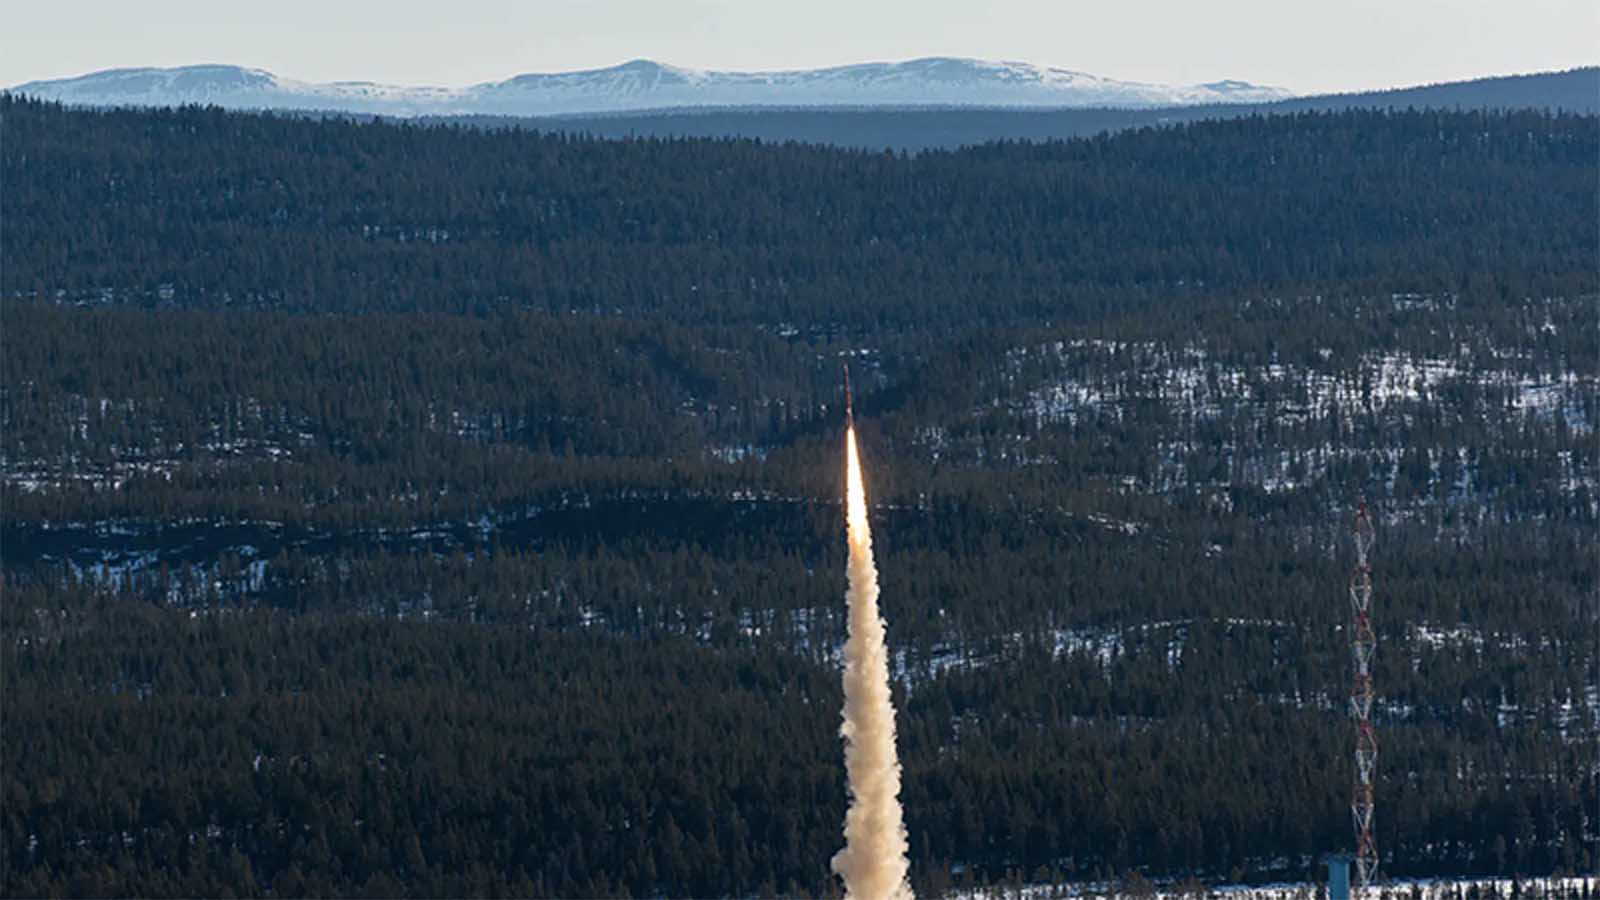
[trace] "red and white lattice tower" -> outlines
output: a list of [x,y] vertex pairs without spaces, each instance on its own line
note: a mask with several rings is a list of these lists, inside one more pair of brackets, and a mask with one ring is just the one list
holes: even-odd
[[1365,503],[1361,503],[1353,525],[1355,560],[1349,588],[1353,620],[1351,643],[1354,672],[1351,696],[1351,712],[1356,722],[1355,747],[1355,774],[1351,806],[1356,840],[1355,871],[1357,889],[1364,889],[1376,879],[1378,856],[1374,835],[1374,791],[1378,746],[1371,715],[1374,698],[1372,667],[1376,646],[1376,639],[1372,621],[1372,581],[1369,557],[1374,541],[1374,528]]

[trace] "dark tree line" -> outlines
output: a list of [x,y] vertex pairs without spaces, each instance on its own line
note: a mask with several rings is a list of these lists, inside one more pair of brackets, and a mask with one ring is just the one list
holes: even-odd
[[[837,496],[836,442],[840,416],[838,362],[851,343],[758,330],[519,311],[481,318],[434,314],[302,315],[274,312],[73,308],[13,300],[4,311],[10,342],[0,366],[0,441],[10,474],[0,486],[13,525],[123,518],[243,518],[342,528],[498,518],[593,497],[756,494],[790,499]],[[1241,513],[1324,517],[1332,498],[1368,493],[1470,520],[1486,513],[1593,522],[1593,457],[1582,449],[1596,418],[1592,300],[1580,299],[1396,310],[1394,300],[1287,301],[1267,311],[1215,304],[1184,317],[1143,313],[1082,327],[971,330],[948,342],[891,335],[854,361],[868,436],[884,469],[874,492],[889,501],[1002,491],[1043,502],[1129,480],[1148,495],[1224,492]],[[1166,504],[1101,497],[1133,518],[1165,515]]]
[[215,308],[268,307],[326,311],[406,310],[468,312],[504,307],[661,313],[688,321],[910,328],[1094,316],[1108,309],[1254,286],[1278,290],[1301,286],[1546,295],[1592,290],[1593,161],[1599,148],[1592,118],[1548,113],[1344,112],[1244,118],[1046,144],[1007,143],[910,157],[738,140],[597,140],[528,132],[284,118],[214,110],[88,112],[3,97],[9,258],[0,295],[164,301]]
[[[822,894],[837,890],[824,862],[838,845],[844,795],[836,730],[840,695],[832,666],[764,648],[590,630],[209,608],[197,614],[109,594],[13,589],[5,609],[7,709],[1,877],[10,895],[414,894]],[[1305,670],[1326,663],[1294,630],[1193,623],[1174,665],[1165,632],[1104,669],[1092,651],[1056,655],[1042,642],[985,666],[954,668],[898,692],[914,878],[924,890],[1023,876],[1094,879],[1129,871],[1231,878],[1307,873],[1348,831],[1341,778],[1350,729],[1339,712],[1273,698],[1271,655],[1289,651]],[[1562,872],[1589,865],[1580,837],[1593,817],[1593,780],[1562,781],[1587,752],[1532,723],[1490,742],[1475,732],[1494,712],[1463,716],[1453,694],[1436,715],[1385,716],[1382,840],[1392,874]],[[1428,652],[1419,657],[1430,689],[1473,680],[1485,660]],[[1398,647],[1385,649],[1385,696],[1404,697]],[[1495,652],[1500,665],[1542,664]]]

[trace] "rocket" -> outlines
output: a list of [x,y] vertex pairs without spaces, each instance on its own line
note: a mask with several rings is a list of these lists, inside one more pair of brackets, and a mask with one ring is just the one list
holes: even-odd
[[844,390],[847,421],[847,427],[853,428],[853,401],[848,368],[848,363],[843,364]]

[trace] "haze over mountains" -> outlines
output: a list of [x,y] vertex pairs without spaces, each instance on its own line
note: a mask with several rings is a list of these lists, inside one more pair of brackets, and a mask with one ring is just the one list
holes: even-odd
[[66,79],[30,82],[13,88],[17,93],[81,106],[168,106],[199,102],[237,109],[303,109],[391,115],[496,115],[535,116],[629,112],[691,107],[1004,107],[1009,108],[1152,107],[1226,103],[1255,103],[1290,98],[1291,91],[1232,80],[1185,86],[1121,81],[1070,70],[1024,63],[938,57],[887,63],[870,63],[809,70],[742,72],[687,69],[639,59],[609,68],[550,74],[530,74],[459,88],[411,87],[362,82],[313,83],[281,77],[266,70],[227,65],[117,69]]
[[1282,89],[1232,80],[1180,87],[1119,81],[1058,68],[955,58],[928,58],[896,63],[874,63],[804,71],[728,72],[683,69],[641,59],[606,69],[553,74],[531,74],[461,88],[405,87],[363,82],[311,83],[284,78],[264,70],[225,65],[115,69],[67,79],[34,81],[9,89],[15,93],[84,107],[157,107],[195,104],[237,109],[390,116],[496,127],[550,127],[602,137],[688,137],[743,138],[913,152],[975,145],[997,140],[1059,140],[1147,126],[1260,114],[1289,114],[1358,108],[1478,110],[1539,109],[1582,114],[1600,113],[1600,66],[1354,93],[1298,96]]
[[[646,137],[735,137],[911,152],[976,145],[999,140],[1046,141],[1090,136],[1133,128],[1257,115],[1287,115],[1355,109],[1505,110],[1537,109],[1584,115],[1600,114],[1600,68],[1587,67],[1565,71],[1494,77],[1370,92],[1297,97],[1267,102],[1238,102],[1179,106],[1114,108],[894,107],[822,108],[708,108],[573,115],[559,118],[559,128],[606,138]],[[471,116],[455,120],[487,127],[549,127],[549,119]]]

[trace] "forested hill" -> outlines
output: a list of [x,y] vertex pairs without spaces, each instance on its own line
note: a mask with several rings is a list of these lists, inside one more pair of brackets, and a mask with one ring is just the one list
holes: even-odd
[[207,110],[87,112],[10,98],[3,103],[9,251],[1,294],[211,307],[271,307],[310,311],[484,311],[501,307],[661,313],[683,321],[907,328],[1070,318],[1145,300],[1252,288],[1288,292],[1361,289],[1569,295],[1593,288],[1595,118],[1539,113],[1318,113],[1209,122],[1043,145],[1003,144],[910,157],[736,140],[600,141],[526,132],[298,119]]
[[201,110],[91,113],[2,98],[0,240],[0,894],[8,896],[829,896],[847,795],[838,733],[844,612],[840,362],[851,365],[894,684],[913,885],[923,897],[999,884],[1320,879],[1323,853],[1350,847],[1349,521],[1362,500],[1375,515],[1378,844],[1389,876],[1593,871],[1600,667],[1594,640],[1600,491],[1594,249],[1597,118],[1539,113],[1308,113],[907,156],[738,140],[602,140],[452,127],[312,120]]
[[1427,108],[1468,110],[1545,109],[1591,114],[1600,113],[1600,66],[1587,66],[1560,71],[1491,77],[1397,88],[1388,90],[1303,97],[1270,104],[1268,108],[1275,110],[1333,110],[1355,108],[1382,108],[1386,109]]

